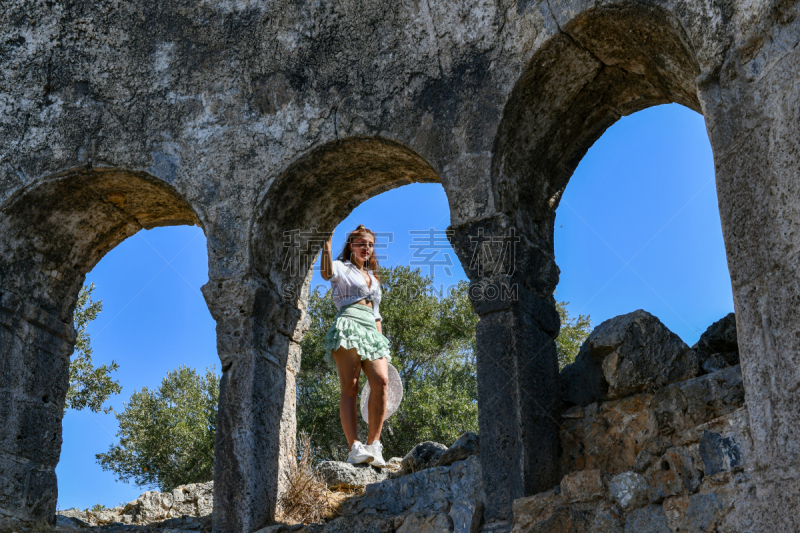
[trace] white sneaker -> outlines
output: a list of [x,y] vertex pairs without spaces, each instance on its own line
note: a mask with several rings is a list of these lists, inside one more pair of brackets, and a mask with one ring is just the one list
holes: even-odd
[[372,443],[366,446],[366,450],[374,456],[374,458],[370,464],[376,467],[385,467],[386,463],[382,455],[383,446],[378,439]]
[[369,449],[363,445],[360,441],[354,441],[353,445],[352,445],[346,462],[352,464],[365,463],[369,463],[374,460],[374,456]]

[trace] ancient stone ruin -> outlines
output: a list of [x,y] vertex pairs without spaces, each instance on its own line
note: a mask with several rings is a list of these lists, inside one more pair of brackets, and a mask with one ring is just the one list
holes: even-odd
[[[653,316],[641,310],[600,323],[583,346],[578,361],[561,372],[563,410],[559,424],[562,446],[560,483],[548,491],[514,500],[512,528],[486,523],[479,437],[467,432],[449,447],[435,442],[421,442],[404,457],[392,457],[384,469],[327,460],[315,468],[320,477],[341,503],[335,513],[323,520],[267,526],[256,533],[318,533],[386,531],[396,533],[470,533],[510,530],[514,533],[738,532],[741,516],[737,513],[753,490],[753,447],[749,432],[733,313],[712,325],[691,349]],[[124,506],[97,512],[72,510],[58,513],[63,529],[83,529],[100,533],[114,533],[115,527],[138,526],[129,532],[176,533],[209,529],[212,520],[211,483],[180,487],[169,493],[148,492]],[[594,396],[575,396],[575,390],[590,391]],[[364,489],[363,494],[346,492],[350,489]]]
[[[554,211],[576,165],[594,141],[620,117],[659,103],[677,102],[703,114],[713,149],[721,219],[734,295],[742,379],[753,465],[748,494],[728,517],[735,531],[799,531],[800,347],[797,180],[800,131],[800,19],[796,2],[773,0],[654,0],[586,2],[581,0],[457,1],[450,2],[206,0],[195,2],[5,0],[0,21],[0,485],[2,523],[54,520],[62,412],[75,333],[70,320],[85,274],[114,246],[143,228],[175,224],[199,224],[208,239],[209,283],[202,288],[215,321],[223,372],[214,475],[214,530],[252,532],[272,522],[283,475],[294,457],[294,383],[306,321],[304,307],[319,233],[329,231],[364,199],[410,182],[441,182],[451,209],[451,241],[471,280],[476,311],[482,481],[486,524],[510,525],[513,501],[551,490],[561,481],[560,390],[554,343],[559,324],[552,294],[560,276],[553,254]],[[612,403],[640,393],[620,381],[605,392]]]

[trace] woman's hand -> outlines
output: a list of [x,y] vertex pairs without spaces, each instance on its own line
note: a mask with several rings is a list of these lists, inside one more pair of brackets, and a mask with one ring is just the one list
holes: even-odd
[[332,231],[330,235],[328,240],[324,243],[322,251],[322,256],[320,268],[321,268],[321,275],[326,281],[330,279],[333,275],[333,269],[331,253],[331,243],[334,231]]
[[382,334],[382,320],[376,320],[376,326],[378,331]]

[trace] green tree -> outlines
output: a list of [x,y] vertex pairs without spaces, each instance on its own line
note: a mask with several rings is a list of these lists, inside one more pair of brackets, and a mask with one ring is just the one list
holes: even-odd
[[571,317],[566,307],[570,303],[561,301],[563,302],[556,302],[556,308],[560,317],[561,327],[556,343],[558,357],[559,369],[563,369],[567,365],[574,362],[580,347],[592,331],[590,315],[580,315],[576,318]]
[[[397,413],[384,422],[381,439],[388,455],[403,455],[420,441],[431,440],[450,444],[466,431],[477,432],[477,388],[474,349],[477,318],[467,295],[468,283],[462,280],[449,294],[438,294],[434,289],[432,276],[422,276],[419,271],[403,266],[380,270],[383,296],[381,306],[383,332],[389,340],[393,366],[398,369],[404,388],[404,398]],[[310,294],[308,308],[311,324],[301,344],[303,357],[297,380],[297,429],[313,434],[312,444],[319,459],[344,460],[348,453],[339,416],[339,401],[340,389],[337,373],[324,363],[323,341],[336,313],[329,287],[324,292],[317,289]],[[359,416],[359,436],[366,437],[368,426]],[[366,377],[361,373],[360,388],[366,383]]]
[[[65,406],[65,410],[69,408],[80,410],[87,407],[94,412],[99,412],[105,402],[111,394],[119,394],[122,388],[118,382],[109,375],[120,367],[114,359],[111,364],[94,367],[92,361],[92,350],[90,342],[90,336],[86,329],[89,323],[95,319],[102,310],[102,301],[93,301],[91,295],[95,288],[93,283],[88,286],[83,286],[79,294],[77,303],[74,313],[74,326],[77,332],[75,352],[70,364],[69,385]],[[102,410],[107,413],[111,411],[110,407]]]
[[108,453],[95,455],[103,470],[114,472],[120,481],[132,481],[139,486],[157,487],[162,491],[169,491],[182,484],[204,482],[213,480],[214,446],[220,378],[213,369],[207,369],[205,376],[201,376],[193,369],[182,366],[166,375],[158,389],[152,391],[145,387],[139,392],[134,391],[123,412],[115,414],[119,425],[119,443],[110,447]]

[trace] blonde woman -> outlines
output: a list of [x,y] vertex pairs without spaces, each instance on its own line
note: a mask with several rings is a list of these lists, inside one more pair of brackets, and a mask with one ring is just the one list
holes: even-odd
[[[326,362],[338,371],[341,388],[340,403],[340,416],[343,429],[349,445],[348,463],[369,463],[379,468],[386,465],[382,453],[383,447],[379,440],[382,427],[385,418],[388,386],[388,363],[391,359],[388,339],[382,334],[381,317],[379,310],[381,296],[380,281],[377,274],[378,262],[374,255],[375,234],[360,224],[347,238],[345,245],[337,260],[332,260],[331,253],[332,234],[323,247],[321,266],[321,276],[332,284],[334,302],[338,310],[324,343]],[[368,379],[370,388],[368,407],[369,431],[366,446],[357,438],[357,402],[359,378],[362,368]]]

